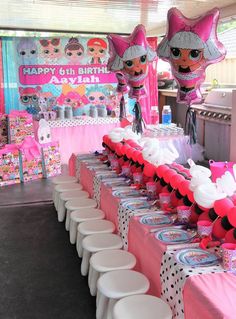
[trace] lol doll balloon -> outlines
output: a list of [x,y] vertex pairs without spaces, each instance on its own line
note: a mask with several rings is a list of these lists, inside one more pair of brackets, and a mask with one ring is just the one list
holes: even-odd
[[156,57],[156,53],[149,46],[146,37],[146,33],[145,29],[143,25],[137,25],[132,34],[128,37],[123,37],[118,35],[112,34],[108,35],[108,39],[110,47],[110,51],[111,57],[108,62],[108,69],[117,73],[120,78],[121,86],[124,81],[124,77],[130,87],[129,96],[131,98],[138,98],[145,95],[144,82],[148,74],[148,63],[153,61]]
[[143,25],[138,25],[129,37],[124,37],[113,34],[108,35],[108,38],[111,56],[108,62],[108,69],[116,73],[118,81],[118,91],[121,92],[127,90],[126,84],[129,86],[129,97],[137,99],[134,108],[135,118],[133,124],[133,130],[138,133],[142,133],[142,119],[141,108],[139,101],[146,93],[144,85],[145,80],[148,74],[148,64],[156,58],[156,52],[149,47],[146,37],[146,32]]
[[180,11],[175,8],[171,8],[168,12],[168,30],[166,35],[157,48],[157,55],[171,64],[172,73],[178,85],[178,89],[177,102],[189,105],[201,102],[202,98],[200,87],[205,78],[205,70],[208,65],[219,62],[225,57],[226,51],[222,44],[218,41],[216,31],[219,15],[219,10],[215,8],[208,12],[203,16],[196,19],[187,19]]

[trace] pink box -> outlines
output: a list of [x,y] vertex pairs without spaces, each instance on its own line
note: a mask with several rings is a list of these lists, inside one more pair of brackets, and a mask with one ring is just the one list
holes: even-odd
[[55,142],[51,142],[46,144],[42,144],[41,147],[43,163],[43,174],[44,178],[46,178],[57,175],[61,174],[61,161],[59,147],[59,143],[60,142],[56,141]]
[[5,114],[0,113],[0,148],[4,146],[6,143],[7,145],[8,140],[8,136],[7,121],[7,115]]
[[12,111],[8,116],[8,128],[9,140],[13,145],[13,143],[18,144],[22,143],[25,137],[29,136],[34,137],[33,120],[32,115],[27,113],[26,111]]
[[13,184],[20,183],[20,165],[19,152],[18,148],[14,145],[12,145],[6,144],[4,148],[0,149],[0,186],[4,186]]

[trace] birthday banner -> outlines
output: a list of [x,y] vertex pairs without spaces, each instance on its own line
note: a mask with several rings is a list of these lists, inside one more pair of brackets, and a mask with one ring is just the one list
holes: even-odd
[[4,89],[6,113],[10,113],[11,109],[25,110],[30,114],[34,115],[41,111],[51,110],[61,106],[71,106],[73,110],[73,115],[89,115],[91,107],[101,106],[107,108],[107,115],[116,114],[113,110],[117,110],[119,102],[116,91],[117,82],[115,75],[107,70],[107,62],[109,58],[108,47],[108,43],[106,38],[91,37],[53,38],[35,38],[23,37],[21,38],[5,38],[2,40],[3,62],[3,69],[5,81],[2,85]]

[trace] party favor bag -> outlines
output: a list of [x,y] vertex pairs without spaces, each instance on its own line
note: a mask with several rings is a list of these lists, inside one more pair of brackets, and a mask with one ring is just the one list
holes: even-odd
[[6,143],[7,145],[8,140],[8,136],[7,123],[7,115],[5,114],[0,113],[0,148],[4,146]]
[[6,144],[1,150],[0,148],[0,186],[4,186],[13,184],[20,183],[20,166],[19,151],[17,146],[15,145]]
[[44,178],[46,178],[57,175],[61,174],[61,161],[59,149],[59,144],[56,140],[56,142],[52,142],[44,144],[41,144],[42,155],[43,165],[43,174]]
[[20,151],[21,171],[21,180],[22,182],[26,182],[31,180],[38,179],[43,177],[42,168],[42,157],[41,153],[40,146],[36,141],[35,139],[29,136],[24,139],[23,143],[19,146]]
[[33,120],[32,115],[28,113],[25,111],[21,111],[13,110],[8,116],[8,129],[9,143],[13,143],[18,144],[22,143],[25,137],[29,136],[34,137]]

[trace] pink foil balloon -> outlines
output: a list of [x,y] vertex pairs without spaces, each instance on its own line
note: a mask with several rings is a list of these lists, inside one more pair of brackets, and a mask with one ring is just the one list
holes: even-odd
[[172,73],[178,85],[177,102],[189,105],[201,102],[202,98],[200,90],[200,85],[205,79],[205,70],[208,65],[219,62],[225,57],[226,51],[222,43],[217,40],[217,27],[219,16],[219,11],[216,7],[204,15],[196,19],[187,19],[177,8],[171,8],[168,12],[168,30],[166,35],[157,48],[157,55],[164,60],[167,61],[171,64]]
[[144,86],[144,82],[148,74],[148,64],[153,61],[156,57],[156,53],[151,48],[148,44],[146,37],[146,31],[144,25],[137,25],[134,30],[130,36],[126,37],[113,34],[108,35],[109,47],[110,58],[108,62],[108,69],[111,71],[116,72],[116,76],[118,80],[118,84],[117,91],[122,93],[127,90],[126,84],[130,87],[129,96],[131,98],[139,98],[146,95],[146,92]]

